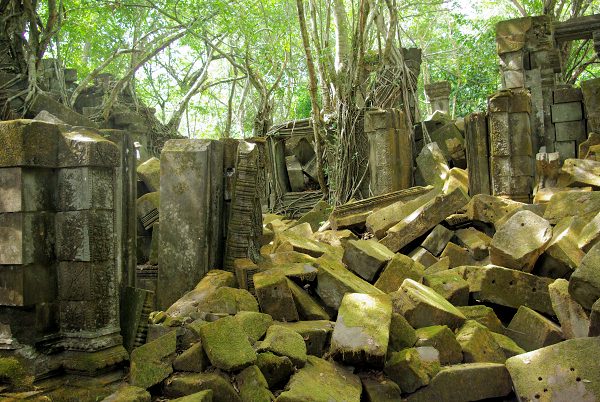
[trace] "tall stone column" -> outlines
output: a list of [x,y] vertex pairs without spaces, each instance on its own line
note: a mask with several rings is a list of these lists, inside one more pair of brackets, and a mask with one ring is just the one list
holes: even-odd
[[439,111],[449,114],[450,107],[449,102],[449,98],[451,91],[451,84],[447,81],[440,81],[425,85],[425,92],[428,99],[430,103],[432,112]]
[[466,146],[467,166],[469,174],[469,193],[472,197],[477,194],[491,194],[490,185],[490,175],[488,143],[488,127],[486,113],[477,112],[469,115],[465,118],[465,128]]
[[222,239],[223,175],[223,144],[218,141],[193,139],[167,140],[161,154],[160,205],[160,242],[159,267],[157,287],[157,307],[165,310],[188,291],[193,289],[204,275],[211,269],[222,268]]

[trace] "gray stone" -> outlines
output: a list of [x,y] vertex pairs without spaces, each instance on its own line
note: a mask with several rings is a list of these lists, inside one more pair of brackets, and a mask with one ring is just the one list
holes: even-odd
[[0,199],[0,213],[13,212],[24,212],[51,211],[55,209],[56,176],[53,170],[49,169],[12,167],[14,168],[0,168],[0,191],[2,194],[2,199]]
[[265,353],[258,353],[257,357],[256,366],[258,366],[266,380],[270,389],[279,389],[287,382],[294,371],[294,366],[290,359],[286,356],[277,356],[269,351]]
[[557,224],[562,218],[570,216],[576,216],[591,219],[600,211],[600,192],[561,192],[554,195],[550,200],[543,217],[552,224]]
[[490,331],[502,334],[505,329],[501,322],[496,315],[495,311],[490,307],[483,305],[474,305],[470,306],[462,306],[457,308],[465,315],[468,320],[473,320],[487,327]]
[[414,346],[417,340],[416,330],[411,326],[403,315],[395,313],[392,313],[392,317],[390,326],[388,355],[391,352],[397,351]]
[[592,337],[596,336],[600,336],[600,298],[593,305],[591,310],[590,319],[590,323],[589,332],[588,336]]
[[452,304],[456,306],[463,306],[468,305],[469,299],[469,284],[464,280],[462,276],[455,272],[451,271],[443,271],[438,273],[430,274],[424,276],[423,281],[424,285],[428,286],[442,296]]
[[464,229],[460,229],[455,232],[455,235],[458,240],[458,244],[466,248],[470,252],[474,259],[479,261],[485,259],[489,254],[489,246],[492,240],[491,238],[484,233],[479,231],[474,228],[468,228]]
[[581,102],[569,102],[567,103],[555,104],[551,106],[552,120],[553,123],[566,122],[574,121],[578,121],[583,119],[583,113],[582,106]]
[[211,364],[202,346],[202,342],[197,342],[186,350],[173,361],[173,367],[175,371],[198,372],[202,372]]
[[465,132],[466,142],[467,164],[469,168],[469,193],[472,197],[477,194],[490,194],[489,158],[488,143],[487,121],[485,113],[476,112],[469,115],[465,118]]
[[53,246],[55,234],[54,217],[52,213],[40,212],[19,212],[15,213],[0,213],[0,244],[2,244],[0,251],[0,264],[7,265],[27,265],[36,263],[49,264],[53,259],[54,253]]

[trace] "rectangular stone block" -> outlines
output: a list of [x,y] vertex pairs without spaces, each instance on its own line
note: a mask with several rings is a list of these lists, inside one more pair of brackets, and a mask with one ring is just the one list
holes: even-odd
[[490,185],[488,139],[488,126],[486,114],[477,112],[469,115],[465,118],[465,131],[466,145],[467,165],[469,169],[469,192],[471,195],[480,194],[490,194]]
[[587,137],[585,120],[577,120],[579,121],[563,122],[555,123],[555,129],[556,141],[585,141]]
[[521,70],[506,70],[502,72],[503,89],[523,88],[525,85],[525,81],[524,72]]
[[587,115],[596,114],[600,113],[600,78],[596,78],[589,80],[583,81],[581,84],[581,88],[586,111]]
[[559,152],[561,160],[572,158],[577,158],[577,141],[556,141],[555,146],[556,152]]
[[516,51],[517,52],[504,53],[499,55],[500,61],[500,67],[504,70],[524,70],[524,52]]
[[553,102],[554,104],[574,102],[583,102],[583,97],[582,91],[580,88],[566,87],[560,87],[553,90]]
[[21,166],[54,168],[57,164],[58,142],[60,134],[56,125],[39,121],[27,120],[13,120],[9,121],[0,122],[0,142],[3,148],[0,154],[0,167],[16,167]]
[[[112,329],[118,326],[118,304],[112,300],[105,299],[93,301],[60,301],[60,315],[61,331],[71,333],[75,339],[74,343],[89,342],[90,332],[97,331],[106,328]],[[88,332],[87,337],[84,332]]]
[[66,168],[58,170],[58,189],[57,193],[58,203],[58,209],[61,211],[71,211],[91,209],[113,209],[114,177],[114,171],[110,168],[82,167],[78,168]]
[[117,296],[115,275],[114,272],[114,264],[112,261],[100,262],[63,262],[58,262],[58,299],[62,301],[92,301],[107,298],[114,298]]
[[56,183],[54,170],[41,168],[27,168],[16,167],[12,168],[0,168],[0,212],[21,212],[50,211],[54,210],[55,200],[55,183]]
[[509,119],[509,114],[506,112],[495,112],[489,114],[488,122],[489,126],[489,138],[490,156],[509,156],[511,153],[510,126]]
[[553,123],[574,121],[583,120],[583,113],[582,104],[579,102],[570,102],[568,103],[555,104],[551,106],[552,120]]
[[531,126],[531,122],[529,114],[524,112],[509,113],[509,122],[510,148],[511,155],[532,156],[533,154],[533,150]]
[[54,258],[54,214],[46,212],[18,212],[14,213],[0,213],[0,250],[0,264],[15,265],[24,265],[36,263],[50,263]]
[[51,265],[0,265],[0,305],[5,306],[29,306],[39,303],[55,301],[56,293],[56,275],[55,266]]
[[86,262],[95,261],[106,261],[111,260],[114,256],[114,241],[113,212],[102,210],[86,210],[78,211],[60,212],[56,214],[56,256],[59,261],[82,261]]
[[59,139],[57,165],[62,168],[69,167],[96,166],[99,167],[115,167],[119,165],[120,157],[120,151],[116,144],[103,137],[99,131],[89,128],[81,127],[77,127],[67,131],[63,129]]

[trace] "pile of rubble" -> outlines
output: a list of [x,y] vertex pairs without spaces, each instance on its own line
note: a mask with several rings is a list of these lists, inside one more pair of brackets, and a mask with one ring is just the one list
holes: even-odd
[[147,342],[132,352],[129,385],[121,388],[108,400],[150,400],[150,395],[185,401],[298,401],[359,400],[460,401],[499,398],[506,400],[595,400],[600,394],[600,379],[594,357],[600,352],[600,244],[600,191],[592,191],[600,163],[592,160],[567,160],[558,176],[571,187],[540,190],[533,205],[487,195],[467,196],[467,175],[458,168],[448,173],[443,185],[412,188],[350,203],[331,210],[323,202],[297,221],[276,215],[265,215],[260,260],[236,259],[234,272],[211,270],[196,286],[165,311],[151,313]]

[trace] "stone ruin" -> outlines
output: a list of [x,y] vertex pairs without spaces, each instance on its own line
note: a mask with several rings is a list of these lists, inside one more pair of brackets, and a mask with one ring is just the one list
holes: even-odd
[[600,400],[600,380],[595,359],[600,350],[600,190],[599,80],[585,81],[578,90],[555,82],[555,73],[561,69],[556,43],[594,34],[596,17],[558,25],[543,16],[500,22],[497,35],[503,90],[489,96],[488,109],[455,120],[448,117],[450,86],[445,82],[428,84],[426,91],[434,114],[410,128],[410,119],[398,108],[366,108],[361,112],[365,186],[358,199],[332,208],[315,189],[314,152],[309,120],[278,124],[266,138],[214,140],[173,139],[166,142],[158,158],[138,157],[136,126],[102,129],[70,120],[94,112],[93,91],[88,94],[90,102],[72,116],[60,108],[37,112],[34,120],[6,120],[0,126],[0,253],[0,396],[7,399],[138,401],[163,400],[198,401],[369,401],[566,400]]

